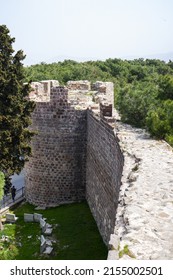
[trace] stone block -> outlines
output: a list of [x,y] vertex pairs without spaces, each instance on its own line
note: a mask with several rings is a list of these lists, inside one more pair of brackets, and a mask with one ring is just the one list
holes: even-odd
[[52,241],[50,240],[46,240],[46,245],[48,246],[52,246]]
[[45,210],[46,208],[47,207],[39,206],[34,209],[36,210]]
[[34,213],[34,221],[36,222],[40,222],[40,218],[41,220],[43,216],[42,215],[42,214]]
[[47,246],[46,241],[46,240],[43,235],[41,235],[41,239],[40,242],[41,240],[40,251],[41,254],[45,251]]
[[45,219],[44,221],[41,217],[40,222],[40,227],[43,233],[45,232],[46,228],[46,224]]
[[14,216],[16,215],[14,214],[7,213],[6,216],[6,222],[13,223],[15,223],[18,218],[19,217]]
[[42,234],[40,238],[41,243],[43,243],[45,240],[45,238]]
[[44,231],[44,234],[47,235],[51,235],[53,230],[52,228],[48,228],[46,227]]
[[53,228],[51,227],[53,226],[48,223],[46,223],[46,228]]
[[34,215],[32,214],[24,213],[24,221],[27,222],[34,222]]
[[42,217],[40,220],[40,228],[42,228],[46,223],[44,219]]
[[49,246],[45,248],[47,249],[42,253],[47,254],[49,254],[47,255],[51,254],[52,250],[53,252],[53,247]]

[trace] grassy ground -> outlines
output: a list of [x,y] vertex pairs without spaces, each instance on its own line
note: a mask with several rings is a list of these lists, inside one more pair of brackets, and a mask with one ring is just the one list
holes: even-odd
[[[98,231],[97,227],[86,202],[76,203],[43,210],[36,211],[34,206],[27,203],[16,208],[13,212],[19,218],[15,224],[5,224],[4,230],[0,232],[0,240],[3,235],[8,237],[6,241],[0,241],[0,259],[19,259],[23,260],[32,259],[45,259],[68,260],[87,260],[106,259],[107,255],[107,249],[102,240]],[[41,231],[38,223],[24,223],[24,213],[36,213],[34,212],[41,213],[48,220],[45,220],[53,226],[53,230],[52,237],[55,242],[53,245],[54,249],[50,257],[40,254],[40,239]]]

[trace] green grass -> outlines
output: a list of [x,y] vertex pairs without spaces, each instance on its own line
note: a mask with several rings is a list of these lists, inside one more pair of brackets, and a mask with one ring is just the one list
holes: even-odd
[[[87,260],[106,259],[107,255],[107,249],[98,231],[97,227],[86,202],[82,202],[80,203],[76,203],[43,210],[36,211],[34,206],[27,203],[18,207],[13,211],[17,217],[20,217],[15,224],[5,224],[4,229],[0,234],[0,240],[2,235],[6,235],[10,237],[9,243],[0,242],[0,259],[19,259],[23,260],[32,259],[44,259],[67,260]],[[40,242],[39,238],[41,234],[41,231],[38,223],[24,223],[24,213],[35,213],[33,212],[41,213],[53,227],[52,238],[56,241],[53,246],[54,248],[53,252],[50,257],[40,254]]]

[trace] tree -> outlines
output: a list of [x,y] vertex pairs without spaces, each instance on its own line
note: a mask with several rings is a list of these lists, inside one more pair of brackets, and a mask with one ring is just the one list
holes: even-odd
[[161,76],[159,80],[159,93],[158,97],[163,100],[170,99],[172,99],[173,101],[173,76],[169,75],[164,75],[166,76]]
[[30,90],[30,84],[24,84],[24,71],[22,61],[25,57],[22,50],[20,50],[13,55],[14,51],[12,45],[15,39],[10,37],[8,28],[4,25],[0,25],[0,171],[4,173],[6,177],[15,173],[19,174],[23,167],[25,162],[31,153],[30,141],[34,133],[28,129],[28,128],[31,123],[30,117],[33,110],[34,110],[35,104],[28,99],[28,95]]
[[146,123],[146,118],[149,110],[151,110],[153,106],[155,109],[156,103],[157,89],[155,85],[151,83],[147,82],[142,82],[140,83],[138,82],[133,84],[129,84],[123,88],[120,89],[117,99],[117,106],[120,112],[122,117],[122,121],[129,123],[138,127],[145,127]]
[[173,100],[169,100],[168,98],[168,100],[161,102],[159,106],[153,110],[150,111],[146,119],[148,129],[152,136],[154,136],[158,138],[159,139],[165,139],[171,145],[173,145]]

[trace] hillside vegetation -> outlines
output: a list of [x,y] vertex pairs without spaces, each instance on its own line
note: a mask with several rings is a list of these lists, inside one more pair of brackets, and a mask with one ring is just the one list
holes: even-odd
[[63,62],[49,64],[43,63],[31,66],[25,68],[25,73],[26,81],[37,81],[49,79],[57,79],[62,85],[71,80],[89,80],[92,82],[100,80],[103,81],[111,81],[114,83],[115,91],[115,106],[119,111],[123,121],[135,126],[145,128],[151,133],[151,135],[159,139],[164,139],[172,145],[173,145],[173,62],[169,61],[168,63],[159,60],[143,59],[132,60],[108,59],[105,61],[91,61],[80,63],[70,60],[66,60]]

